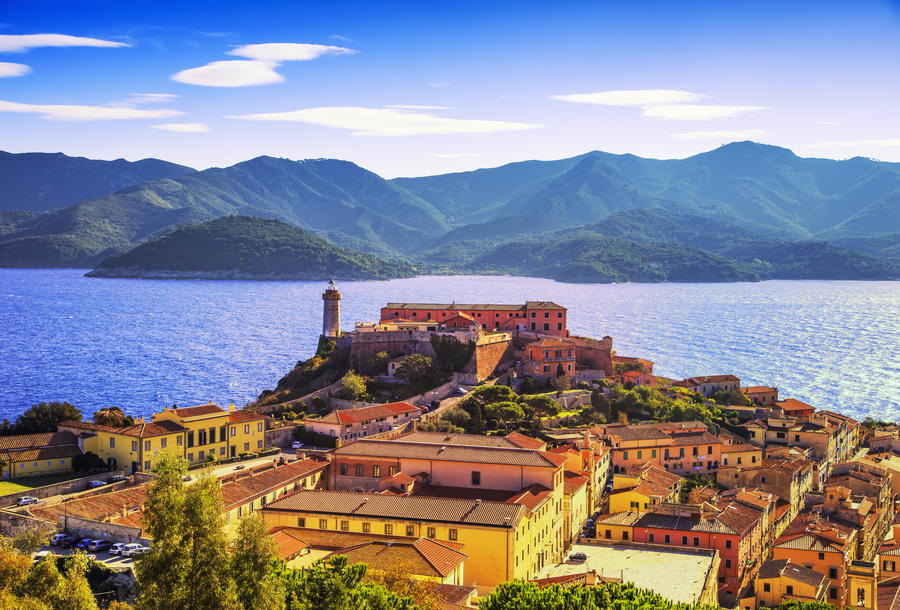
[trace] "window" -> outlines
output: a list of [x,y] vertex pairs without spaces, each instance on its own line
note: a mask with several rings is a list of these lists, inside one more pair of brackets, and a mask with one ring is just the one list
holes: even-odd
[[607,539],[611,539],[611,530],[607,529],[604,533],[604,537]]
[[250,428],[249,424],[245,424],[244,427],[244,434],[249,434],[250,432]]
[[793,595],[793,586],[791,585],[786,585],[786,589],[785,591],[787,595]]
[[257,447],[258,449],[262,449],[263,447],[263,442],[262,440],[258,440],[257,443]]
[[263,422],[259,422],[257,425],[257,430],[258,432],[262,432],[263,430]]
[[369,533],[370,531],[370,523],[368,522],[363,522],[362,525],[362,529],[363,533]]
[[471,474],[471,484],[474,485],[480,485],[481,479],[480,475],[480,471],[472,471]]
[[297,520],[297,527],[306,527],[306,521],[304,517],[298,517]]
[[131,450],[135,452],[138,450],[138,442],[133,440],[131,446],[132,444]]
[[149,440],[145,441],[144,448],[145,451],[150,451],[151,447],[151,442],[152,441]]
[[205,459],[205,451],[201,450],[198,455],[198,459],[201,460]]
[[548,323],[544,323],[543,326],[543,330],[548,331],[550,330],[550,324]]
[[115,437],[110,437],[110,448],[115,448]]
[[832,579],[836,579],[837,577],[837,569],[832,567],[830,568],[829,569],[829,578]]
[[819,560],[823,560],[825,559],[825,555],[823,552],[819,552],[818,554],[818,558]]
[[393,528],[392,524],[385,524],[384,527],[384,533],[387,535],[392,535],[393,533]]
[[765,583],[764,582],[763,587],[764,592],[770,592],[771,588],[771,587],[770,583]]
[[623,451],[623,460],[628,460],[628,451]]
[[227,438],[227,427],[222,425],[219,429],[219,436],[220,442],[226,442]]
[[194,455],[192,452],[187,454],[187,459],[190,463],[191,462],[194,460]]
[[637,458],[638,460],[642,459],[642,452],[641,450],[637,450]]
[[244,451],[249,451],[250,447],[250,446],[249,442],[245,442],[244,445]]
[[558,323],[557,326],[557,330],[561,331],[562,329],[562,323]]
[[192,431],[188,431],[187,436],[187,447],[193,447],[194,445],[194,432]]
[[695,456],[699,455],[698,454],[698,447],[694,446],[692,449],[692,454]]
[[731,549],[732,547],[732,542],[730,539],[726,539],[725,544],[725,548],[727,549]]
[[216,430],[214,427],[210,427],[208,431],[208,440],[209,444],[214,444],[216,441]]
[[163,449],[167,448],[167,440],[166,438],[162,438],[160,442],[161,446],[162,450]]
[[731,559],[726,559],[725,562],[725,568],[731,568],[732,566]]
[[628,540],[629,538],[629,534],[627,530],[623,530],[622,535],[622,540]]
[[198,434],[197,442],[198,446],[201,446],[207,444],[207,432],[204,430],[199,430],[197,434]]
[[360,463],[355,466],[355,476],[360,477],[364,476],[363,475],[363,467]]
[[319,519],[319,529],[327,529],[327,519]]
[[837,590],[835,587],[831,587],[830,589],[829,587],[829,598],[834,599],[838,598],[837,597]]
[[342,520],[340,524],[340,527],[341,531],[349,531],[349,521],[347,520]]
[[176,437],[176,443],[178,447],[182,446],[183,442],[181,434]]
[[655,541],[655,534],[653,533],[649,533],[648,537],[648,541],[651,543],[654,543]]
[[657,451],[656,449],[652,449],[651,452],[651,456],[652,458],[656,458],[657,456]]
[[396,466],[389,466],[388,472],[390,476],[396,475],[398,471]]
[[343,476],[347,476],[347,464],[341,463],[339,466],[339,474]]
[[219,454],[224,456],[226,452],[226,449],[223,445],[219,450]]
[[665,459],[669,459],[670,456],[669,449],[665,449],[664,452],[664,457]]
[[688,541],[688,537],[686,536],[682,536],[682,540],[681,544],[683,545],[687,545]]
[[231,428],[231,435],[233,438],[236,434],[236,428],[237,427],[233,426]]
[[436,536],[436,528],[434,527],[428,527],[427,530],[427,537],[430,538],[435,538]]
[[372,476],[375,478],[380,478],[381,474],[380,466],[378,465],[374,465],[372,469]]
[[415,530],[414,526],[410,525],[406,525],[406,536],[414,536],[415,534]]
[[664,541],[667,545],[668,544],[671,542],[670,535],[666,534],[664,537]]
[[763,476],[761,478],[761,483],[766,483],[766,478],[767,477]]
[[864,588],[858,588],[857,593],[857,606],[861,607],[865,605],[865,601],[866,597]]
[[149,461],[145,461],[144,464],[144,469],[145,471],[149,471],[151,468],[151,462]]
[[700,542],[700,541],[699,537],[694,537],[693,540],[693,545],[695,546],[699,546]]

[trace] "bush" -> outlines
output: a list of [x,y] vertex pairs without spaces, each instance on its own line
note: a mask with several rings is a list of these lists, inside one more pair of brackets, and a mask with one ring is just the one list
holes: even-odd
[[293,433],[295,440],[302,442],[305,445],[309,445],[317,447],[335,447],[337,438],[315,432],[311,430],[307,430],[305,426],[299,426],[295,428]]
[[75,473],[84,473],[99,470],[108,470],[109,468],[107,464],[98,456],[92,452],[89,451],[72,458],[72,468]]

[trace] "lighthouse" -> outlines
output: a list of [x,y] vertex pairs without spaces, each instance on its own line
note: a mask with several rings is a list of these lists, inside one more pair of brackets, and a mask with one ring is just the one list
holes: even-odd
[[336,286],[332,277],[322,297],[324,302],[323,315],[323,321],[322,336],[332,338],[340,336],[340,307],[341,295]]

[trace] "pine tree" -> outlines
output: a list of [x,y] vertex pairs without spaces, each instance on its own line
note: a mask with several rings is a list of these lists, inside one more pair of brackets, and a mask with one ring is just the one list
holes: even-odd
[[484,428],[482,410],[482,406],[479,404],[475,404],[474,409],[472,420],[471,429],[473,434],[484,434]]
[[254,514],[245,518],[240,522],[231,558],[231,573],[237,589],[238,598],[244,610],[282,609],[285,604],[285,592],[278,579],[273,573],[273,564],[277,559],[275,542],[266,533],[265,524]]

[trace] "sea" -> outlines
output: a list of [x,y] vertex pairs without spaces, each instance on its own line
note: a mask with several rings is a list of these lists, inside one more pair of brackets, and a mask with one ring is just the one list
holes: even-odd
[[[83,277],[84,269],[0,269],[0,418],[13,419],[33,403],[68,400],[88,417],[99,408],[116,405],[131,415],[149,415],[167,405],[246,404],[271,387],[299,361],[313,355],[321,327],[323,282],[101,279]],[[342,295],[342,325],[350,330],[357,321],[377,321],[380,308],[388,302],[522,303],[526,300],[550,300],[567,307],[570,332],[586,337],[612,336],[618,354],[653,360],[656,374],[674,378],[729,373],[737,375],[744,385],[778,386],[781,395],[860,418],[867,416],[894,421],[900,417],[900,282],[830,281],[772,281],[749,283],[571,284],[536,278],[500,276],[425,276],[387,281],[337,282]]]

